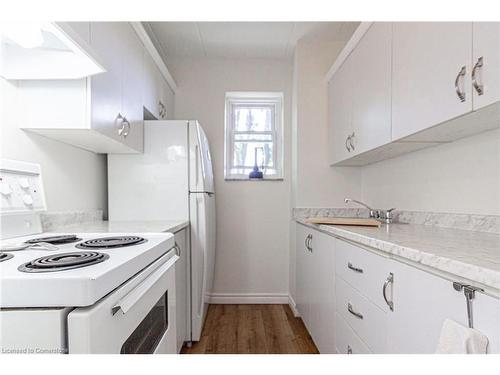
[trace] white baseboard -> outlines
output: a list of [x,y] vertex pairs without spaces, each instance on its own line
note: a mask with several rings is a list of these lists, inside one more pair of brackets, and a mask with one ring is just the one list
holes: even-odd
[[216,304],[289,304],[289,298],[288,294],[260,293],[243,293],[239,294],[227,293],[213,293],[209,295],[209,303]]
[[296,303],[291,295],[288,295],[288,302],[289,306],[293,313],[295,317],[300,317],[300,315],[297,309]]

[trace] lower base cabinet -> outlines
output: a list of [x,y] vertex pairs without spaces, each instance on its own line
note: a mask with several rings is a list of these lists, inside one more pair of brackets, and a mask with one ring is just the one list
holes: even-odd
[[[436,350],[444,319],[451,319],[467,327],[468,320],[465,296],[453,288],[452,281],[379,254],[361,246],[339,239],[303,225],[297,223],[296,234],[296,298],[297,308],[320,353],[360,354],[379,353],[431,354]],[[473,327],[489,338],[487,353],[500,353],[500,299],[478,292],[473,301]]]
[[318,231],[310,229],[302,225],[297,225],[297,263],[296,276],[297,290],[296,297],[297,308],[320,353],[335,353],[335,321],[334,317],[335,311],[335,245],[334,238]]
[[[445,279],[407,265],[395,261],[391,261],[394,274],[394,282],[393,287],[394,311],[389,314],[388,339],[388,353],[434,353],[437,347],[442,325],[445,319],[451,319],[464,326],[468,326],[468,320],[466,304],[464,293],[455,291],[451,281]],[[472,304],[474,328],[488,337],[488,353],[500,353],[500,300],[481,293],[476,293]]]

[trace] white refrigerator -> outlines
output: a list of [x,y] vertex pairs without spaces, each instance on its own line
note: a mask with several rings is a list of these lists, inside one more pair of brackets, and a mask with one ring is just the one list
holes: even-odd
[[190,224],[190,250],[186,260],[188,291],[187,300],[189,320],[185,341],[199,341],[208,305],[208,295],[211,291],[214,277],[216,232],[215,193],[212,164],[208,141],[201,125],[196,121],[173,120],[169,121],[144,121],[144,154],[108,154],[108,198],[109,220],[145,221],[158,220],[189,220]]

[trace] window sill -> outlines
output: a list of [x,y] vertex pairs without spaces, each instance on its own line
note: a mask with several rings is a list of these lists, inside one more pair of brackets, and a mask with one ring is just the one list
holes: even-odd
[[239,177],[233,176],[235,177],[225,177],[224,180],[227,181],[241,181],[256,182],[275,181],[284,181],[284,178],[282,177],[265,177],[261,179],[251,179],[247,177],[249,176]]

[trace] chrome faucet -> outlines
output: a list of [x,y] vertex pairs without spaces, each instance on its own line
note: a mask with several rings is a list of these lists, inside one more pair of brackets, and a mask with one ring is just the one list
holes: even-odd
[[354,199],[349,198],[345,198],[345,203],[348,204],[349,202],[353,202],[358,204],[368,209],[369,211],[369,217],[372,218],[379,220],[388,224],[392,223],[393,219],[392,211],[396,208],[392,208],[387,210],[374,209],[362,202]]

